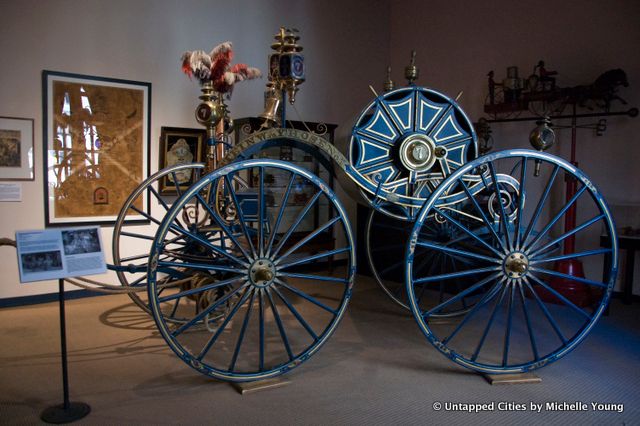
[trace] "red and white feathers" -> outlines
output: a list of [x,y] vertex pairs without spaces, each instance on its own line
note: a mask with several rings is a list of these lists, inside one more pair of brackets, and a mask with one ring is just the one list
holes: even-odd
[[241,81],[253,79],[262,76],[260,70],[243,64],[230,65],[233,58],[232,42],[224,42],[215,47],[209,54],[201,50],[185,52],[182,56],[182,71],[190,77],[195,76],[202,84],[209,81],[213,83],[214,90],[221,93],[230,93],[235,83]]

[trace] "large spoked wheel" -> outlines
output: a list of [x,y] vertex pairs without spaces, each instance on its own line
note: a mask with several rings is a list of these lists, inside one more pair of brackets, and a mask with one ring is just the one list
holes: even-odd
[[[435,347],[458,364],[484,373],[517,373],[539,368],[564,356],[584,339],[604,310],[614,286],[617,267],[617,238],[612,218],[603,197],[584,174],[566,161],[547,154],[525,150],[509,150],[481,157],[463,166],[436,189],[419,214],[411,234],[406,255],[406,286],[411,310],[422,332]],[[443,219],[475,241],[472,247],[465,241],[447,244],[422,238],[420,231],[435,218]],[[461,260],[473,260],[467,264],[460,262],[454,272],[434,275],[420,271],[418,260],[423,250],[444,252]],[[449,283],[446,298],[441,301],[437,295],[418,297],[425,285],[440,280]],[[465,300],[473,306],[464,314],[445,322],[434,320],[436,314],[460,305]],[[565,198],[565,179],[575,183],[576,191]],[[462,277],[472,278],[464,288],[458,288],[455,283]],[[603,233],[609,237],[607,245],[600,246],[600,237]],[[453,200],[447,195],[461,192],[464,196]],[[572,222],[573,212],[577,212],[577,220]]]
[[[199,163],[172,166],[159,171],[142,182],[128,197],[120,211],[113,230],[112,250],[114,266],[128,268],[117,272],[118,278],[122,286],[136,288],[145,288],[147,283],[147,266],[148,256],[154,236],[164,216],[168,211],[170,202],[176,199],[190,185],[198,180],[205,165]],[[124,226],[126,218],[130,213],[144,216],[151,223],[142,227]],[[145,290],[128,294],[134,303],[150,314]],[[151,209],[157,211],[156,215],[144,212],[143,205],[147,199],[151,201]]]
[[[168,213],[158,230],[150,253],[148,290],[151,309],[160,332],[171,348],[188,365],[204,374],[227,381],[244,381],[264,379],[284,373],[308,359],[327,341],[344,313],[351,294],[355,270],[354,246],[349,223],[342,206],[325,183],[306,170],[281,161],[256,159],[230,164],[207,175],[183,194]],[[199,285],[163,289],[157,284],[166,276],[171,282],[196,271],[203,277]],[[329,203],[335,213],[331,219],[316,226],[309,221],[311,209]],[[197,223],[177,223],[175,219],[188,204],[207,218]],[[346,266],[327,276],[325,262],[332,257],[345,260]],[[334,249],[320,248],[313,243],[328,233],[337,241]],[[247,191],[240,190],[233,181],[239,175],[252,185]],[[167,320],[168,312],[190,318],[181,325]],[[185,237],[179,241],[171,241],[170,232]],[[227,206],[222,209],[212,208],[221,203]]]

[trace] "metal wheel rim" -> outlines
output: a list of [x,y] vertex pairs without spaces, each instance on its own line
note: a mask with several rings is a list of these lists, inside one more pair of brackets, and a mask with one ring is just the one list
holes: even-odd
[[[290,189],[294,174],[302,176],[315,184],[319,194],[327,196],[333,203],[338,216],[333,222],[343,227],[348,246],[340,252],[348,254],[348,266],[345,278],[337,280],[344,286],[342,298],[329,323],[311,345],[285,362],[265,368],[261,364],[256,371],[234,371],[233,366],[225,369],[215,365],[209,365],[199,356],[195,356],[179,342],[174,335],[176,331],[165,322],[158,296],[155,269],[158,265],[159,246],[155,243],[150,253],[148,290],[153,315],[161,334],[172,350],[187,364],[201,373],[226,381],[249,381],[269,378],[285,373],[305,361],[323,345],[334,331],[343,315],[350,298],[355,274],[355,255],[350,227],[343,208],[331,190],[318,178],[305,170],[278,160],[256,160],[248,160],[228,165],[207,175],[197,184],[191,187],[175,204],[164,220],[156,235],[156,242],[161,241],[181,205],[205,186],[220,179],[235,171],[252,167],[274,167],[291,171]],[[236,306],[244,307],[247,300],[241,300],[249,294],[247,289]],[[253,297],[258,293],[260,298],[263,293],[252,288],[250,307],[253,306]],[[287,273],[291,277],[304,276],[309,279],[309,275]],[[237,289],[250,285],[258,286],[262,283],[250,284],[248,281]],[[242,342],[240,337],[236,352],[238,352]],[[238,311],[234,306],[234,312],[229,318]],[[333,277],[322,280],[335,280]],[[275,250],[279,252],[281,244]],[[267,252],[273,247],[269,245]],[[207,352],[212,348],[208,346]],[[236,363],[234,358],[232,366]],[[246,311],[250,312],[249,306]]]
[[[443,354],[462,366],[485,373],[517,373],[529,371],[541,367],[557,360],[571,351],[584,339],[600,317],[609,299],[615,283],[618,253],[615,226],[605,201],[590,180],[579,170],[564,160],[547,154],[525,150],[507,150],[482,157],[467,164],[452,175],[434,192],[419,214],[412,233],[412,239],[407,245],[406,258],[407,262],[406,283],[412,313],[425,337]],[[417,234],[424,221],[432,209],[438,209],[438,197],[454,182],[471,170],[484,163],[488,163],[501,159],[519,157],[525,159],[525,163],[530,160],[540,160],[553,164],[556,170],[563,170],[577,178],[582,185],[580,194],[587,192],[595,206],[601,213],[597,222],[590,220],[577,226],[582,231],[592,224],[600,222],[604,224],[610,237],[611,244],[609,250],[610,262],[606,271],[607,279],[592,285],[597,285],[601,293],[601,299],[596,302],[592,313],[567,341],[543,356],[536,355],[535,359],[510,365],[508,361],[509,350],[508,342],[505,346],[502,365],[491,364],[478,362],[467,355],[456,352],[448,346],[451,336],[444,338],[432,329],[425,319],[426,314],[416,303],[414,287],[413,264],[413,252],[416,248]],[[494,286],[494,290],[487,293],[487,302],[497,295],[498,286]],[[535,339],[530,337],[532,350],[535,354]],[[552,261],[554,257],[543,259],[537,263]],[[520,242],[526,247],[529,235]],[[531,326],[528,314],[524,314],[529,327]],[[502,303],[500,298],[496,303],[494,310]],[[511,290],[510,296],[513,300],[515,290]],[[485,330],[485,335],[491,326],[490,322]],[[572,232],[564,232],[564,239]],[[479,344],[480,349],[484,341],[484,336]],[[541,273],[537,267],[532,272]],[[569,254],[577,258],[579,253]],[[539,247],[531,252],[534,256]],[[603,253],[604,249],[592,251]],[[526,304],[524,296],[521,303]],[[545,227],[540,233],[547,232]],[[503,290],[501,298],[507,291]],[[540,238],[535,235],[534,241]],[[458,333],[457,328],[452,334]],[[557,213],[553,220],[557,220]]]

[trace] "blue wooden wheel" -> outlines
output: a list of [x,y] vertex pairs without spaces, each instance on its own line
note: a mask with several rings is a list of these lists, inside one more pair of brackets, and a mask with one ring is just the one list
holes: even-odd
[[[410,86],[386,93],[373,100],[359,116],[352,131],[349,152],[349,160],[354,178],[368,201],[374,208],[399,219],[412,221],[424,202],[435,188],[448,176],[466,162],[477,156],[477,139],[472,123],[455,101],[435,90],[417,86]],[[389,210],[389,204],[396,206]]]
[[[198,181],[205,166],[200,163],[191,163],[172,166],[162,169],[143,181],[129,196],[121,208],[113,229],[112,250],[113,262],[116,267],[127,268],[117,270],[117,277],[123,287],[146,288],[147,282],[147,269],[148,255],[153,238],[162,219],[169,209],[170,202],[182,194],[185,188]],[[150,221],[149,225],[144,228],[125,226],[125,221],[129,214],[141,215]],[[133,302],[146,312],[150,313],[145,291],[132,293],[127,293]],[[144,212],[143,206],[147,199],[151,200],[151,212]],[[170,320],[181,321],[175,317]]]
[[[418,215],[406,251],[406,289],[411,310],[423,334],[438,350],[458,364],[483,373],[519,373],[539,368],[564,356],[585,338],[605,309],[615,283],[618,253],[614,223],[604,198],[583,172],[560,158],[533,151],[515,149],[490,154],[466,164],[450,176],[435,190]],[[473,247],[460,243],[447,244],[422,238],[421,230],[437,217],[447,222],[469,236],[475,243]],[[437,275],[420,272],[418,260],[423,250],[444,252],[461,259],[474,260],[467,264],[460,262],[455,271]],[[419,298],[424,286],[443,279],[450,284],[446,298],[442,301],[432,294]],[[437,314],[460,305],[464,299],[473,306],[462,315],[445,322],[438,321]],[[566,202],[558,203],[558,199],[564,199],[565,179],[575,179],[577,191]],[[577,219],[573,227],[564,223],[573,208],[577,210]],[[456,287],[455,282],[464,277],[473,278],[462,290]],[[609,244],[600,245],[601,233],[609,237]],[[447,195],[461,192],[464,196],[453,200]]]
[[[355,270],[354,245],[349,223],[342,206],[330,188],[317,177],[304,169],[278,160],[256,159],[233,163],[208,174],[188,190],[176,201],[158,229],[149,258],[149,297],[151,309],[160,333],[174,352],[191,367],[204,374],[226,381],[246,381],[264,379],[284,373],[304,362],[322,346],[336,328],[351,296]],[[159,278],[168,276],[176,280],[197,270],[203,277],[201,284],[160,289],[157,285]],[[335,214],[329,221],[313,225],[308,220],[310,209],[330,207]],[[198,223],[175,222],[187,206],[201,212]],[[167,312],[179,312],[190,319],[179,325],[167,320]],[[254,186],[240,192],[233,183],[238,175]],[[325,262],[333,258],[347,265],[336,267],[333,274],[328,274]],[[184,239],[168,241],[168,232],[181,234]],[[337,242],[330,248],[318,243],[328,238]],[[188,249],[189,256],[175,255]]]

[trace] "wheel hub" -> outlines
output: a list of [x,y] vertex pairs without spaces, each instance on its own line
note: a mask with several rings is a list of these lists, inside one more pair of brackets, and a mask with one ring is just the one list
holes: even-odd
[[264,287],[268,286],[273,283],[276,275],[276,270],[275,266],[272,261],[266,258],[260,258],[253,262],[249,269],[249,278],[252,284],[258,287]]
[[436,146],[432,139],[425,135],[419,134],[414,134],[407,137],[402,143],[400,147],[400,159],[402,163],[408,170],[415,171],[425,171],[430,169],[436,161]]
[[503,265],[504,271],[510,279],[511,278],[515,279],[525,276],[529,268],[529,261],[527,257],[524,253],[520,252],[514,252],[505,257]]

